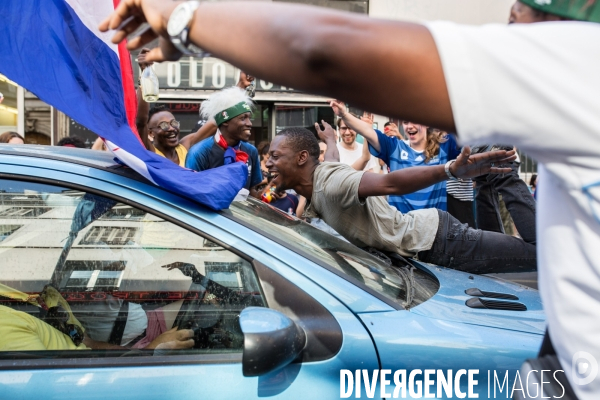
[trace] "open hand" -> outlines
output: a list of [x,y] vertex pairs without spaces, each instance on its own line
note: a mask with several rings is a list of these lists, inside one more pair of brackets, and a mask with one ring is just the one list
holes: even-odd
[[186,349],[194,346],[194,331],[190,329],[184,329],[180,330],[176,327],[161,334],[152,341],[145,349]]
[[104,32],[111,30],[116,31],[112,39],[112,43],[119,43],[136,30],[144,23],[148,23],[149,28],[144,30],[136,37],[129,40],[126,46],[130,51],[141,47],[159,37],[159,47],[152,49],[146,56],[146,61],[153,61],[158,62],[168,60],[174,61],[180,58],[181,54],[169,41],[166,28],[168,19],[173,9],[183,1],[145,0],[121,0],[114,12],[99,25],[99,31]]
[[450,171],[452,175],[458,178],[472,178],[489,173],[494,174],[501,174],[511,172],[511,168],[504,168],[496,166],[516,160],[516,150],[505,151],[507,150],[502,150],[471,155],[471,151],[469,146],[464,146],[461,153],[450,167]]
[[334,128],[329,124],[323,120],[322,119],[322,123],[325,129],[321,130],[319,124],[315,122],[315,128],[317,133],[319,137],[323,142],[328,143],[332,141],[335,143],[336,137],[336,132]]
[[333,99],[328,102],[333,110],[334,114],[339,117],[342,118],[344,117],[347,111],[346,112],[346,107],[345,103],[338,100]]
[[362,117],[360,117],[361,120],[367,123],[371,126],[373,126],[374,122],[374,117],[372,113],[364,112]]
[[386,136],[401,138],[401,135],[399,131],[398,127],[395,123],[391,123],[385,127],[384,130],[384,134],[388,135]]
[[140,52],[137,58],[137,60],[139,67],[143,70],[147,67],[153,65],[153,62],[149,62],[145,60],[147,55],[151,50],[148,48],[143,48]]
[[179,269],[184,275],[192,278],[192,280],[198,279],[198,275],[200,275],[195,266],[195,265],[189,263],[179,262],[176,262],[162,266],[162,268],[167,268],[167,270]]
[[255,79],[255,77],[248,74],[242,71],[240,71],[240,76],[238,81],[237,86],[243,89],[245,89],[252,84],[252,83]]

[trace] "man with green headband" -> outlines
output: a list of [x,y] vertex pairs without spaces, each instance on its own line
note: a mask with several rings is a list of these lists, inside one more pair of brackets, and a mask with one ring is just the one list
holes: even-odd
[[253,197],[260,198],[260,193],[254,188],[264,180],[260,168],[260,162],[257,149],[246,141],[250,138],[252,123],[251,119],[253,103],[244,90],[238,87],[231,87],[215,93],[201,104],[201,116],[215,122],[218,127],[216,134],[202,141],[190,149],[186,162],[186,167],[197,171],[201,171],[218,167],[235,162],[244,162],[248,167],[248,176],[245,187]]

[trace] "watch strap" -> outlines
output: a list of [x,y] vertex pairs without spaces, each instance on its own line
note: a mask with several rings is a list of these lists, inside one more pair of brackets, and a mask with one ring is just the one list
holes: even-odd
[[[188,1],[184,3],[182,3],[177,7],[186,7],[191,8],[191,13],[185,27],[179,34],[170,36],[170,40],[173,45],[184,55],[196,57],[205,57],[209,54],[199,49],[199,51],[193,51],[190,47],[189,37],[189,33],[194,16],[195,12],[200,5],[200,1]],[[172,12],[171,16],[176,15],[177,8]]]
[[455,160],[450,160],[446,163],[444,167],[446,175],[448,176],[448,179],[456,181],[460,180],[460,179],[456,177],[451,173],[450,168],[450,166],[457,160],[453,159]]

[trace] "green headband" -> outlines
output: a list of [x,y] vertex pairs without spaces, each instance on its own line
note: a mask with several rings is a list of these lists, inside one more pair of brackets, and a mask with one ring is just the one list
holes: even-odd
[[239,103],[220,112],[214,116],[217,126],[219,126],[224,123],[244,113],[251,112],[251,108],[247,103],[243,101]]
[[565,18],[576,20],[591,22],[600,22],[600,2],[593,0],[518,0],[522,3],[527,5],[536,10],[559,16]]

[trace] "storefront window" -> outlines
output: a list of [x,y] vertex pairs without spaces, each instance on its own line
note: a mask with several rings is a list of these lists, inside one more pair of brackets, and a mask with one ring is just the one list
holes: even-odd
[[17,86],[0,74],[0,93],[2,93],[0,100],[0,133],[7,131],[17,131],[17,118],[18,114],[17,105]]
[[334,114],[332,109],[328,106],[320,106],[288,105],[276,105],[276,133],[278,133],[282,130],[289,127],[302,127],[307,129],[316,134],[316,130],[314,124],[323,120],[332,125],[334,124]]

